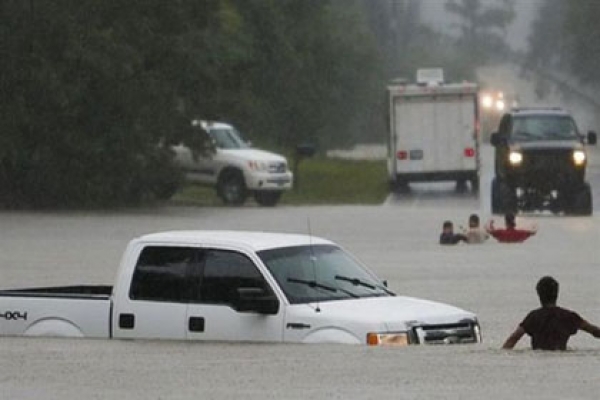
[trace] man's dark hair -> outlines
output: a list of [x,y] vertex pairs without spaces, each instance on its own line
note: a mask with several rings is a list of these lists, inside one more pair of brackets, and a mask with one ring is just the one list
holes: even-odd
[[480,220],[477,214],[471,214],[469,218],[469,226],[474,227],[479,226],[480,222]]
[[512,213],[509,213],[505,214],[505,224],[507,228],[510,227],[514,228],[516,226],[515,219],[515,215]]
[[536,286],[536,290],[538,294],[542,306],[551,305],[555,305],[558,297],[559,287],[559,283],[555,279],[550,276],[545,276],[539,280]]
[[449,228],[453,228],[453,223],[450,221],[445,221],[443,224],[443,229]]

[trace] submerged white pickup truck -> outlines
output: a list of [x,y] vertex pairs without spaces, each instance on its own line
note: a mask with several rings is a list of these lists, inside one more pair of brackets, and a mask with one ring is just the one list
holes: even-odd
[[151,338],[185,340],[338,343],[373,345],[391,345],[477,343],[481,341],[480,327],[474,314],[449,305],[393,294],[385,284],[347,252],[333,242],[312,236],[261,232],[207,231],[176,231],[145,235],[131,241],[124,254],[114,286],[75,286],[0,290],[0,335],[85,337],[94,338]]

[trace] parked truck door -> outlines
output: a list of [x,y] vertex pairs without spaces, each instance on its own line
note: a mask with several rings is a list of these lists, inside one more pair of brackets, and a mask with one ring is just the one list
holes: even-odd
[[188,339],[255,341],[282,341],[284,306],[280,304],[276,314],[269,315],[251,311],[240,311],[240,288],[262,291],[267,295],[273,296],[274,292],[254,262],[246,255],[241,252],[223,249],[209,248],[204,251],[201,265],[197,265],[197,287],[189,304],[187,334]]

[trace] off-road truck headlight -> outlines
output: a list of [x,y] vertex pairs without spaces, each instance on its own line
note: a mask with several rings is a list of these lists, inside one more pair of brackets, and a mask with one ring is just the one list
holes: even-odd
[[523,156],[522,153],[515,151],[511,151],[509,155],[509,161],[511,165],[516,166],[520,165],[521,164],[523,160]]
[[575,165],[580,166],[584,164],[586,160],[586,155],[584,151],[580,150],[575,150],[573,153],[573,160],[575,164]]

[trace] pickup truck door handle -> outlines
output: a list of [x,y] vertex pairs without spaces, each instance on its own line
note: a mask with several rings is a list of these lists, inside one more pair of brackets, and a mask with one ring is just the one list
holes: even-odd
[[302,323],[295,323],[291,322],[286,325],[287,330],[288,329],[310,329],[311,327],[310,325]]
[[194,332],[204,332],[205,326],[205,319],[202,317],[190,317],[188,323],[188,327],[189,331]]

